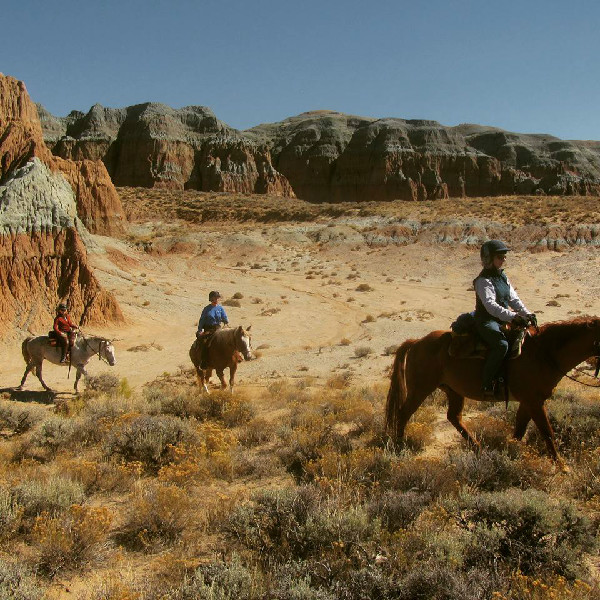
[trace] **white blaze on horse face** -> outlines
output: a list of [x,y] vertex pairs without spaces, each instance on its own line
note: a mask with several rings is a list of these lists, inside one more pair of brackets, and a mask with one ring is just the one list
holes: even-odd
[[250,360],[252,357],[252,351],[251,346],[250,337],[246,335],[243,335],[241,339],[243,346],[243,352],[245,360]]
[[114,348],[112,344],[108,343],[104,345],[104,356],[110,366],[114,366],[116,364],[116,360]]

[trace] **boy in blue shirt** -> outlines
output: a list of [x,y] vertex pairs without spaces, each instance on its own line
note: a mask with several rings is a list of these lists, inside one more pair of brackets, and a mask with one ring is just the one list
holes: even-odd
[[219,329],[222,323],[226,325],[229,323],[227,315],[224,309],[220,304],[221,294],[217,291],[211,291],[209,294],[209,303],[203,310],[198,325],[198,329],[196,336],[202,345],[201,356],[201,369],[207,369],[208,342],[213,333]]

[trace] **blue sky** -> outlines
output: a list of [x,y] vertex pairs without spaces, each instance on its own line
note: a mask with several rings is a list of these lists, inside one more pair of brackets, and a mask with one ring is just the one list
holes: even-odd
[[115,108],[151,101],[164,103],[176,108],[192,104],[209,106],[221,120],[241,130],[311,110],[328,109],[364,116],[434,119],[447,126],[466,122],[491,125],[515,132],[549,133],[565,139],[600,139],[600,3],[595,0],[548,1],[478,0],[430,1],[330,0],[223,0],[219,1],[87,0],[0,0],[0,71],[24,81],[33,100],[44,105],[53,115],[64,116],[73,109],[87,111],[94,102]]

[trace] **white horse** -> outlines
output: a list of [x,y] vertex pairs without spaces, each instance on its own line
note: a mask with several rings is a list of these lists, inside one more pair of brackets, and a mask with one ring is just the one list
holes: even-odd
[[[76,373],[74,389],[78,393],[78,383],[82,374],[88,377],[85,367],[91,358],[95,356],[113,366],[116,362],[114,348],[110,340],[96,336],[88,337],[78,334],[71,351],[71,359],[70,364],[76,368]],[[52,391],[42,379],[42,364],[45,359],[55,364],[63,366],[70,363],[61,363],[61,346],[51,346],[49,336],[38,336],[36,337],[28,337],[22,344],[22,354],[27,365],[18,390],[22,389],[29,373],[35,368],[37,377],[45,390]]]

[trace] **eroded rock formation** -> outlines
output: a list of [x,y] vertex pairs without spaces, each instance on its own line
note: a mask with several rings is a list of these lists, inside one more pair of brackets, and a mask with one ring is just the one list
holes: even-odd
[[70,159],[102,158],[115,184],[119,186],[162,187],[296,196],[311,201],[417,200],[521,194],[584,195],[600,193],[600,142],[565,141],[549,135],[511,133],[496,128],[476,125],[443,126],[435,121],[363,118],[330,111],[316,111],[240,132],[219,121],[207,107],[188,107],[177,110],[158,104],[145,104],[122,109],[109,109],[96,105],[86,114],[74,112],[63,119],[57,119],[39,106],[46,141],[56,155]]
[[124,222],[120,200],[103,164],[98,161],[69,161],[54,157],[44,144],[38,114],[22,82],[0,74],[0,303],[4,324],[0,336],[5,337],[17,328],[39,333],[52,322],[55,306],[60,299],[68,299],[72,315],[81,323],[118,321],[124,318],[113,295],[102,290],[89,265],[84,240],[90,237],[86,225],[94,232],[107,234],[123,230]]

